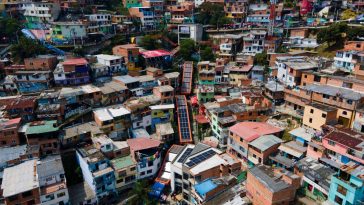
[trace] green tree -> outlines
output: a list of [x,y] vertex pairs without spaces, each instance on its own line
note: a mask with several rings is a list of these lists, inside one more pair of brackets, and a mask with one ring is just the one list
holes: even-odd
[[290,130],[286,129],[283,134],[282,139],[282,140],[287,141],[291,141],[292,139],[291,135],[289,133]]
[[189,61],[193,60],[192,57],[192,53],[193,55],[196,51],[195,41],[194,41],[191,39],[182,39],[180,43],[180,48],[179,53],[182,58],[187,61]]
[[207,24],[216,26],[218,27],[222,25],[231,23],[232,21],[228,18],[225,16],[224,7],[223,5],[214,3],[206,2],[202,4],[201,4],[199,8],[200,9],[199,14],[197,18],[197,22],[201,23],[205,25]]
[[318,43],[325,43],[325,42],[330,46],[332,46],[338,43],[342,43],[344,40],[343,32],[344,34],[348,29],[348,27],[346,23],[340,22],[342,23],[336,23],[331,25],[327,28],[320,29],[320,30],[317,35],[317,39]]
[[265,50],[264,52],[256,54],[254,58],[254,64],[255,64],[259,65],[264,66],[268,65],[267,57],[267,53]]
[[130,205],[153,205],[157,204],[157,202],[149,197],[148,194],[151,190],[149,185],[148,184],[145,180],[140,180],[142,181],[137,181],[134,185],[132,190],[129,194],[130,201],[129,199],[128,204]]
[[11,51],[13,58],[13,60],[19,63],[23,62],[24,60],[24,58],[34,57],[38,55],[45,54],[47,53],[47,51],[39,41],[32,40],[24,37],[22,37],[19,39],[19,43],[16,44],[11,47]]
[[159,39],[152,35],[146,35],[142,38],[141,45],[141,46],[148,50],[153,50],[159,48],[160,48],[160,44],[158,43]]
[[207,46],[201,51],[200,56],[201,54],[201,60],[206,61],[214,61],[216,60],[215,56],[211,47]]
[[357,14],[353,11],[351,9],[347,9],[341,13],[341,19],[344,20],[354,19],[355,18]]
[[14,40],[16,39],[17,31],[19,31],[21,27],[21,24],[17,19],[13,18],[0,18],[0,38],[2,39],[6,38],[7,39]]
[[289,8],[293,8],[294,6],[293,2],[288,0],[284,0],[284,7]]
[[358,40],[358,37],[364,37],[364,28],[362,27],[353,27],[349,29],[348,30],[346,33],[347,35],[346,36],[348,40]]

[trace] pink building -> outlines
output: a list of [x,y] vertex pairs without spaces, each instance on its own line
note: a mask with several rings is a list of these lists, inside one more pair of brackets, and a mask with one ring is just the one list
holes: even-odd
[[309,142],[307,148],[307,154],[305,154],[309,157],[317,160],[323,157],[324,157],[325,151],[325,147],[323,147],[321,142],[313,141],[311,142]]
[[[278,136],[282,133],[282,129],[273,126],[267,123],[263,122],[241,122],[229,128],[228,145],[227,152],[234,156],[240,160],[248,161],[248,152],[250,143],[259,138],[263,136],[269,135],[273,135]],[[261,149],[259,152],[262,153]],[[272,143],[275,144],[277,143]]]
[[340,160],[341,162],[346,163],[350,161],[354,161],[358,163],[364,164],[364,149],[363,151],[364,143],[364,136],[351,130],[347,129],[341,130],[335,130],[325,136],[322,141],[323,146],[328,150],[328,153],[332,159]]

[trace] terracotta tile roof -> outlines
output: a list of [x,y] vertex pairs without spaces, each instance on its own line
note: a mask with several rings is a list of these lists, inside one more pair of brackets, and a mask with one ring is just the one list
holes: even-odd
[[159,147],[161,143],[159,140],[150,139],[146,138],[135,138],[131,139],[128,139],[127,142],[130,147],[131,151],[135,152],[136,151],[144,150],[152,148]]
[[83,65],[88,64],[87,60],[83,58],[76,58],[74,59],[68,59],[66,60],[61,64],[66,65]]
[[271,134],[277,133],[283,130],[281,130],[281,129],[264,122],[241,122],[237,124],[236,124],[228,129],[232,132],[243,138],[245,140],[249,142],[250,142],[256,139],[261,136]]

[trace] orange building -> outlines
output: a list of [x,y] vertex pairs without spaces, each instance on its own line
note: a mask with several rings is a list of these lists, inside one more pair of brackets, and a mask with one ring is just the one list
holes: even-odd
[[54,69],[57,65],[58,61],[56,56],[48,55],[41,55],[34,58],[28,58],[24,59],[25,69],[28,70],[54,70]]
[[174,88],[172,86],[168,85],[163,85],[165,86],[161,86],[155,87],[153,89],[153,94],[158,97],[160,98],[162,103],[173,103],[174,93]]
[[112,51],[113,53],[113,55],[123,56],[125,60],[126,67],[128,71],[128,74],[132,76],[139,76],[140,74],[141,69],[142,68],[138,67],[139,57],[139,48],[135,46],[137,45],[135,44],[127,44],[123,45],[120,45],[113,47]]
[[9,120],[9,119],[0,120],[0,147],[6,146],[10,146],[19,145],[20,142],[18,134],[18,130],[20,125],[21,118],[17,118]]

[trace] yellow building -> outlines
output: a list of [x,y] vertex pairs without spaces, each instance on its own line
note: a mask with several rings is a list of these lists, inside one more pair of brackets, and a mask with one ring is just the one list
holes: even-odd
[[317,103],[312,103],[305,106],[303,118],[303,125],[310,127],[316,130],[321,130],[321,126],[327,124],[335,124],[337,121],[338,109],[330,106]]
[[116,181],[116,188],[118,192],[128,188],[131,188],[135,181],[136,181],[137,173],[136,166],[136,162],[133,158],[133,157],[129,155],[111,160],[111,166],[113,167]]

